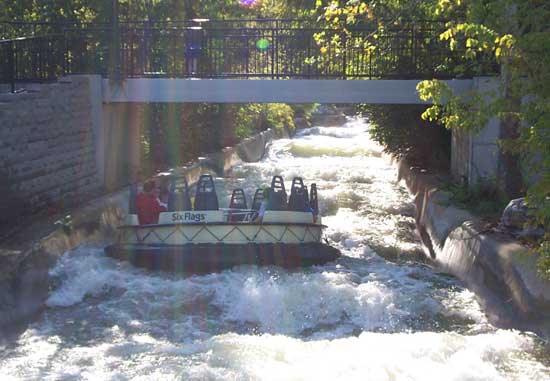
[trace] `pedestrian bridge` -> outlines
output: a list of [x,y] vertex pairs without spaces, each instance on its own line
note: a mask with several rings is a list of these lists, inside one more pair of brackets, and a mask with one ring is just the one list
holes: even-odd
[[[461,60],[459,51],[449,52],[439,35],[445,28],[444,23],[412,21],[378,30],[375,25],[352,28],[345,32],[322,27],[316,21],[292,20],[193,20],[163,22],[137,21],[119,23],[115,21],[112,26],[51,24],[27,25],[4,23],[13,29],[11,33],[0,33],[0,82],[14,91],[25,87],[25,83],[48,82],[69,75],[100,75],[103,79],[102,89],[103,101],[107,103],[136,102],[186,102],[245,103],[254,102],[309,103],[422,103],[416,94],[416,85],[420,80],[436,78],[446,80],[455,91],[461,92],[473,86],[470,79],[452,80],[455,74],[452,69]],[[473,72],[479,73],[482,65],[485,74],[492,71],[491,63],[480,60],[473,71],[464,63],[464,78],[471,78]],[[323,32],[328,43],[321,47],[314,36]]]

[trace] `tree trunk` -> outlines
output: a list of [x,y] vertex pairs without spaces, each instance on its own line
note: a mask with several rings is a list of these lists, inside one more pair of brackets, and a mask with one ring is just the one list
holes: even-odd
[[[507,148],[500,147],[499,152],[500,159],[499,162],[499,171],[500,185],[508,197],[512,199],[520,197],[524,191],[523,179],[520,166],[520,158],[517,154],[510,152]],[[518,130],[519,122],[516,117],[508,116],[501,120],[501,124],[500,139],[505,142],[512,142],[518,138],[519,134]]]
[[[510,199],[518,198],[523,194],[524,190],[523,178],[520,165],[520,158],[518,154],[511,152],[510,147],[503,146],[501,145],[499,149],[499,160],[498,177],[499,186]],[[509,114],[501,118],[500,139],[506,145],[510,146],[513,142],[519,138],[519,126],[520,122],[516,114],[511,114],[518,112],[521,106],[521,99],[512,91],[510,74],[505,64],[502,66],[501,76],[503,83],[505,104],[507,105]]]

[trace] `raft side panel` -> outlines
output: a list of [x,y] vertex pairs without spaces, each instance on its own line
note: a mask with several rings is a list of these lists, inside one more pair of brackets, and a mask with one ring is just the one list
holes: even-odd
[[264,215],[263,220],[264,223],[272,222],[277,223],[286,223],[290,222],[295,223],[304,223],[313,224],[313,216],[311,212],[284,211],[271,211],[267,210]]
[[243,265],[255,265],[259,266],[274,265],[285,268],[296,268],[327,263],[336,259],[340,256],[340,251],[328,245],[316,242],[317,243],[295,244],[192,244],[178,246],[172,245],[161,245],[116,244],[105,247],[105,251],[108,256],[121,260],[127,261],[135,266],[155,270],[180,273],[188,273],[192,274],[216,272],[236,266]]

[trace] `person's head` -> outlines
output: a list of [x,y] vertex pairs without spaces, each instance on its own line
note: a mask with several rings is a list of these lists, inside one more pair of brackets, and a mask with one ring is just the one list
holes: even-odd
[[156,197],[159,197],[161,193],[161,187],[159,183],[155,181],[153,184],[154,184],[153,190],[152,194]]
[[154,190],[155,186],[155,182],[153,181],[148,181],[143,184],[143,192],[147,194],[152,194]]
[[270,192],[270,188],[264,188],[262,194],[263,194],[263,198],[264,200],[268,200],[269,198]]

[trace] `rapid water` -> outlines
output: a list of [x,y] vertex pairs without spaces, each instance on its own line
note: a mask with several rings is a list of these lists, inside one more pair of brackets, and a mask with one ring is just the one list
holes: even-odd
[[226,207],[229,189],[242,186],[250,196],[258,185],[267,184],[273,174],[282,174],[288,182],[296,175],[318,184],[321,210],[328,240],[344,254],[337,262],[318,267],[289,271],[274,267],[258,268],[249,266],[203,276],[178,276],[144,271],[105,257],[101,247],[81,247],[63,256],[52,272],[54,282],[45,314],[12,343],[0,348],[0,380],[40,379],[52,380],[356,380],[550,380],[549,346],[533,334],[498,329],[489,324],[473,295],[452,278],[438,274],[413,260],[422,248],[414,233],[413,208],[410,196],[396,181],[396,171],[381,158],[381,148],[369,139],[367,124],[361,120],[350,120],[344,127],[318,128],[303,131],[295,139],[274,141],[264,161],[236,167],[231,178],[216,180]]

